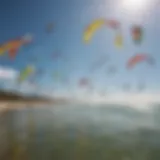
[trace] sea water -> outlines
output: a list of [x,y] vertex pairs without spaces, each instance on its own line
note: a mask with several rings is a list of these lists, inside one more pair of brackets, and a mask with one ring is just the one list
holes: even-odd
[[33,108],[29,107],[25,109],[10,111],[9,116],[9,131],[13,137],[17,145],[25,147],[25,155],[29,156],[30,159],[63,159],[79,159],[80,156],[83,159],[97,159],[101,157],[100,159],[105,159],[108,157],[117,158],[115,153],[119,154],[119,157],[140,158],[144,157],[149,154],[151,157],[155,155],[160,156],[157,150],[160,146],[159,114],[156,107],[149,111],[139,111],[133,107],[112,105],[99,105],[95,106],[87,105],[55,105],[53,106],[45,106],[38,108]]

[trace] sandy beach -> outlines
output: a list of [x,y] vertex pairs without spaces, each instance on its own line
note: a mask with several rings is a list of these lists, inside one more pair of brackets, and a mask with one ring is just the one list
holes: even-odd
[[2,113],[6,111],[13,110],[29,108],[41,107],[45,105],[53,105],[53,102],[21,102],[7,101],[8,102],[4,101],[2,102],[0,102],[0,113]]

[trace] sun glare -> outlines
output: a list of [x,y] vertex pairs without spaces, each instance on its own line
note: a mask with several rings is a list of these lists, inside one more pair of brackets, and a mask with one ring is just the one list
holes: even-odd
[[138,12],[136,11],[141,12],[148,9],[149,4],[150,0],[122,0],[121,2],[122,8],[130,12]]

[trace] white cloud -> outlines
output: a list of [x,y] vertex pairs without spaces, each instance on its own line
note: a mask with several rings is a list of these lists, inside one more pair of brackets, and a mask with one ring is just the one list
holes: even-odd
[[3,85],[0,87],[3,88],[5,90],[16,92],[20,92],[22,94],[29,94],[27,95],[31,94],[35,94],[39,91],[37,91],[37,87],[36,86],[31,84],[27,81],[25,81],[22,83],[21,84],[17,83],[16,79],[12,79],[7,80],[1,80],[2,83],[3,81]]
[[17,73],[19,72],[11,68],[8,68],[0,66],[0,79],[4,79],[11,80],[16,79],[19,73]]
[[8,90],[18,92],[20,92],[24,94],[36,94],[37,90],[36,86],[33,85],[27,81],[24,82],[20,84],[17,83],[17,79],[19,75],[19,72],[12,68],[1,66],[0,67],[0,82],[2,83],[1,88],[5,89],[3,90]]

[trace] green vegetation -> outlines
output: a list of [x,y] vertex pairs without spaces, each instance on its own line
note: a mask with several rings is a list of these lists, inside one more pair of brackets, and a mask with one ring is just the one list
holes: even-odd
[[0,90],[0,101],[48,101],[49,99],[44,97],[36,96],[27,96],[21,95],[19,92],[19,94],[14,92],[4,91]]

